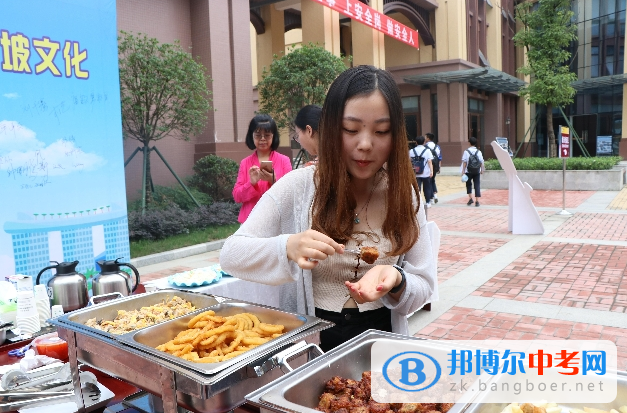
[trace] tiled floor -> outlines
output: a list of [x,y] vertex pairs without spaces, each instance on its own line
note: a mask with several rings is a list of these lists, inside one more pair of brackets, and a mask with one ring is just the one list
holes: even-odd
[[627,330],[623,329],[584,323],[577,323],[568,321],[501,313],[458,307],[454,307],[433,322],[419,331],[415,336],[429,339],[474,340],[494,339],[523,340],[544,339],[548,340],[563,339],[584,340],[601,339],[613,341],[617,346],[620,369],[627,369]]
[[442,235],[441,240],[438,258],[438,282],[441,283],[474,263],[504,245],[509,240],[486,238],[462,237],[446,235]]
[[627,214],[577,213],[551,234],[551,237],[582,239],[627,241]]
[[[534,190],[531,194],[532,201],[536,207],[546,207],[561,208],[563,203],[562,191]],[[508,205],[508,190],[488,189],[482,191],[482,195],[479,202],[483,205]],[[593,191],[566,191],[566,208],[576,208],[595,193]],[[455,204],[465,204],[468,199],[467,195],[449,202]]]
[[[487,233],[508,234],[508,211],[505,207],[501,209],[477,208],[473,206],[455,207],[442,207],[434,206],[428,210],[428,220],[436,222],[441,231],[460,231],[472,233]],[[549,212],[543,211],[539,211],[541,218],[550,214]]]
[[537,244],[474,292],[473,295],[539,303],[617,312],[623,313],[627,307],[627,279],[623,276],[627,271],[627,247],[542,242]]

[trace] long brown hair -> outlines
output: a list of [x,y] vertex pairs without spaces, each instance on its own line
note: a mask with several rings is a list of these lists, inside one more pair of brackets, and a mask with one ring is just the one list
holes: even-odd
[[[332,84],[325,99],[319,130],[319,162],[316,171],[316,190],[313,202],[313,217],[312,228],[325,234],[339,242],[344,243],[353,235],[354,213],[356,202],[351,187],[351,177],[342,158],[342,122],[345,105],[349,99],[359,96],[366,96],[379,89],[387,102],[390,116],[392,139],[392,146],[385,170],[387,177],[386,216],[382,229],[383,235],[391,241],[392,251],[386,253],[390,255],[399,255],[408,251],[418,239],[420,230],[416,218],[416,214],[420,205],[418,187],[408,154],[406,133],[400,92],[392,77],[387,71],[364,65],[351,68],[342,73]],[[413,205],[413,193],[417,200],[416,206]]]

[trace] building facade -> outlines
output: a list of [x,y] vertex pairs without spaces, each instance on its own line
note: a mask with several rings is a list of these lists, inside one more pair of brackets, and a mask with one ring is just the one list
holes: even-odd
[[[515,72],[524,61],[524,51],[515,47],[512,39],[517,29],[514,0],[360,0],[369,6],[418,31],[420,35],[419,51],[326,7],[317,0],[118,0],[118,29],[145,33],[167,43],[176,39],[205,65],[213,80],[207,85],[212,92],[214,112],[210,113],[205,131],[187,143],[167,138],[156,144],[180,176],[191,175],[193,163],[202,156],[212,153],[239,161],[251,152],[243,145],[247,126],[257,107],[256,85],[264,68],[271,64],[273,55],[284,53],[301,44],[318,43],[337,56],[352,56],[352,65],[369,64],[386,69],[393,74],[402,93],[406,124],[410,137],[432,132],[436,134],[443,152],[443,165],[458,165],[470,135],[477,138],[486,157],[493,157],[490,143],[496,137],[506,137],[514,151],[519,148],[528,156],[543,156],[546,144],[543,138],[541,111],[526,103],[516,92],[527,80]],[[572,63],[582,81],[575,104],[565,109],[590,146],[598,134],[610,134],[618,152],[627,151],[627,145],[620,146],[623,93],[625,0],[574,0],[580,41],[573,48],[575,58]],[[138,157],[127,166],[127,195],[134,199],[141,185],[141,162]],[[176,183],[159,159],[152,163],[153,179],[160,185]],[[284,134],[280,151],[292,153],[288,135]],[[138,146],[135,141],[127,141],[124,148],[127,156]],[[585,82],[597,78],[594,88]]]

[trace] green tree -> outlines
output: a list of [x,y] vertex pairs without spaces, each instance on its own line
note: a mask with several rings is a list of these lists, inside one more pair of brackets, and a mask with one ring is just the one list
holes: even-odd
[[276,54],[268,72],[264,67],[262,79],[258,84],[260,103],[259,112],[271,114],[280,129],[289,126],[298,111],[304,106],[310,104],[322,105],[329,87],[336,77],[347,68],[342,59],[327,51],[322,47],[310,43],[292,51],[288,54],[279,58]]
[[571,72],[567,63],[571,56],[567,48],[570,43],[577,40],[576,25],[570,23],[574,14],[571,9],[571,0],[526,0],[517,6],[517,20],[521,22],[523,27],[513,38],[516,46],[524,46],[528,62],[517,71],[532,78],[531,83],[520,91],[521,95],[525,97],[528,102],[546,106],[547,124],[547,131],[549,143],[549,153],[551,157],[557,156],[557,148],[553,125],[552,112],[555,106],[562,106],[572,103],[576,91],[570,84],[577,79],[577,75]]
[[188,141],[191,136],[200,133],[205,126],[208,112],[211,108],[207,82],[211,81],[203,65],[194,60],[191,54],[183,50],[177,40],[174,44],[166,44],[142,34],[135,35],[121,31],[119,42],[119,66],[121,97],[123,132],[125,138],[134,139],[142,143],[146,154],[146,186],[147,202],[151,201],[150,143],[169,136]]

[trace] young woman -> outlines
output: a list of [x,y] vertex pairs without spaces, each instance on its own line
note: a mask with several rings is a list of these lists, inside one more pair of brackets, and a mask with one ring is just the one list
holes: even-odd
[[[276,124],[268,114],[258,114],[251,120],[246,137],[246,144],[250,150],[255,150],[252,154],[241,161],[237,180],[232,193],[235,202],[242,203],[238,219],[239,223],[244,223],[252,210],[261,197],[274,183],[292,169],[290,158],[275,151],[279,145],[279,136]],[[272,161],[271,170],[260,168],[261,162]]]
[[[246,222],[224,245],[220,259],[223,270],[238,278],[274,285],[284,284],[282,309],[319,316],[337,325],[321,333],[321,347],[326,351],[371,328],[408,334],[406,315],[420,308],[431,295],[436,281],[436,270],[427,232],[424,208],[420,205],[416,180],[407,153],[407,142],[400,93],[389,72],[369,66],[358,66],[345,71],[331,85],[324,104],[320,127],[319,162],[317,168],[302,168],[287,175],[264,195]],[[355,255],[344,250],[375,246],[381,255],[373,264],[367,264]]]
[[322,109],[320,106],[314,105],[307,105],[300,110],[294,120],[294,134],[293,139],[301,145],[314,158],[304,165],[307,166],[317,164],[318,148],[319,142],[319,125]]

